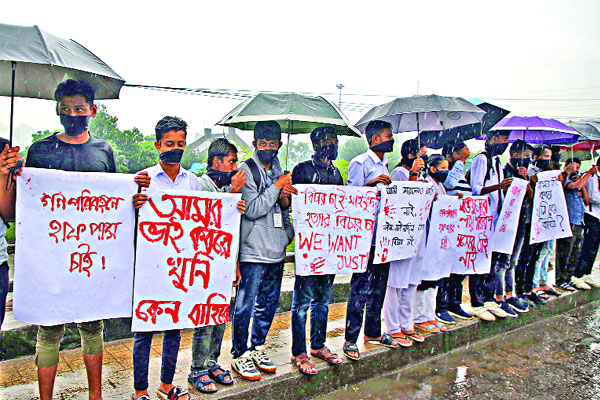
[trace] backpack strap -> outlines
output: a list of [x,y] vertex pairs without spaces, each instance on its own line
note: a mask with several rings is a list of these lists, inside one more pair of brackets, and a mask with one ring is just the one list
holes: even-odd
[[[490,178],[490,174],[492,167],[493,169],[493,164],[492,157],[490,157],[486,151],[484,151],[480,154],[485,154],[487,162],[487,167],[486,174],[484,180],[484,182],[488,180]],[[499,173],[499,171],[496,172]]]
[[253,179],[259,193],[263,192],[260,189],[261,185],[261,174],[257,164],[256,163],[254,159],[250,158],[244,161],[248,166],[253,176]]

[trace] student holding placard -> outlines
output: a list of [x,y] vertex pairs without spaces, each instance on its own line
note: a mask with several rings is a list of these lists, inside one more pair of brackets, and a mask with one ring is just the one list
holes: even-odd
[[[292,360],[302,374],[314,376],[317,372],[306,351],[306,321],[309,308],[311,317],[310,326],[311,356],[320,358],[332,365],[340,364],[342,360],[325,345],[329,304],[331,296],[331,289],[335,278],[334,274],[301,276],[296,274],[291,310],[292,334]],[[312,158],[297,165],[292,172],[292,184],[343,185],[343,181],[339,169],[332,164],[338,153],[338,140],[336,130],[330,126],[315,128],[311,133],[310,138],[315,152]]]
[[[589,197],[589,201],[584,218],[585,227],[584,240],[577,267],[574,273],[575,277],[582,280],[589,285],[596,288],[600,287],[600,283],[596,282],[591,276],[592,268],[596,258],[600,244],[600,189],[598,173],[591,175],[585,186]],[[600,167],[600,157],[596,162],[596,168]]]
[[[155,147],[160,153],[160,160],[158,164],[143,171],[137,175],[143,179],[147,179],[150,184],[149,191],[169,189],[201,190],[199,179],[192,173],[184,169],[180,164],[186,145],[187,123],[180,118],[167,116],[157,123],[155,130],[156,138]],[[160,383],[157,393],[160,398],[167,400],[190,400],[190,395],[186,390],[172,384],[175,372],[181,337],[179,329],[163,331],[162,361]],[[134,393],[131,400],[149,400],[148,387],[149,387],[148,374],[150,351],[154,332],[134,332],[133,355]],[[134,204],[137,210],[147,202],[148,195],[144,193],[134,195]],[[217,391],[212,380],[206,379],[206,386],[213,384],[213,391]]]

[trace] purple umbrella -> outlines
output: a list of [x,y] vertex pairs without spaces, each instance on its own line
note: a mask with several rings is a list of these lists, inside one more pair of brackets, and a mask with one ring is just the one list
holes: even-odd
[[[512,116],[514,117],[504,118],[500,122],[490,129],[490,131],[510,131],[509,142],[513,142],[520,139],[532,144],[543,144],[566,143],[576,142],[580,134],[574,129],[556,120],[537,117],[528,117]],[[481,137],[477,139],[486,139]]]

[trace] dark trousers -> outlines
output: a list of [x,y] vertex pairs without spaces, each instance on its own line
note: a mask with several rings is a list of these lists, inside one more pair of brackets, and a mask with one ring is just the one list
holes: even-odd
[[584,217],[585,228],[584,229],[584,239],[578,263],[573,276],[580,278],[591,273],[598,251],[600,244],[600,220],[586,213]]
[[[439,286],[436,301],[436,313],[440,313],[448,311],[455,311],[459,309],[461,305],[463,288],[462,283],[467,275],[452,274],[448,277],[444,278],[439,281]],[[471,298],[473,298],[477,296],[473,289],[475,285],[471,279],[469,279],[469,290]]]
[[331,295],[331,289],[336,275],[296,276],[293,295],[291,312],[292,334],[292,355],[297,356],[306,352],[306,326],[308,310],[310,309],[310,333],[311,349],[318,350],[324,347],[326,338],[328,314]]
[[[238,290],[234,314],[233,329],[233,342],[232,353],[235,358],[242,356],[245,352],[265,343],[266,337],[275,315],[278,306],[283,272],[283,262],[270,264],[240,262],[241,281]],[[251,346],[247,347],[249,327],[253,318],[251,340]]]
[[389,272],[389,263],[379,264],[373,264],[374,252],[372,247],[365,273],[355,273],[352,275],[349,299],[347,304],[346,327],[345,338],[347,342],[356,343],[362,326],[364,315],[365,321],[364,335],[370,337],[377,337],[381,336],[381,312],[384,300]]
[[[133,354],[134,390],[147,390],[149,385],[148,382],[148,372],[150,351],[154,332],[134,332]],[[161,372],[161,382],[171,385],[175,373],[180,342],[180,330],[163,331],[162,361]]]
[[571,228],[573,233],[573,237],[558,239],[556,242],[556,284],[558,285],[570,282],[574,273],[583,242],[584,226],[571,224]]
[[486,282],[490,273],[486,274],[477,274],[469,275],[469,288],[471,299],[471,303],[472,307],[480,307],[484,305],[484,302],[489,301],[489,297],[486,291]]
[[484,302],[495,301],[495,295],[504,295],[505,275],[509,268],[510,255],[501,253],[493,252],[492,255],[491,270],[485,281],[484,290]]
[[204,375],[208,373],[208,369],[218,363],[218,359],[220,355],[223,338],[226,326],[226,324],[198,327],[194,329],[192,344],[192,354],[191,371],[190,376],[194,377]]
[[529,244],[530,238],[530,232],[531,224],[526,225],[525,239],[519,255],[518,262],[515,270],[516,296],[521,296],[525,293],[530,293],[533,289],[533,282],[535,271],[535,266],[538,259],[539,259],[541,250],[545,243],[542,243]]
[[1,328],[5,315],[6,300],[8,292],[9,286],[9,267],[6,261],[0,264],[0,328]]

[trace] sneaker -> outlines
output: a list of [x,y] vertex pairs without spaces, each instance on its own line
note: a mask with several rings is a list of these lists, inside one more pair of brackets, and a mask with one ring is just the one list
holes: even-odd
[[255,367],[254,363],[251,357],[251,351],[246,351],[241,357],[235,358],[232,361],[231,366],[233,370],[239,374],[242,378],[253,381],[261,380],[261,374]]
[[534,308],[537,304],[526,295],[524,295],[519,298],[520,302],[524,303],[525,304],[530,308],[528,309]]
[[448,313],[453,317],[462,319],[467,320],[471,320],[475,317],[472,315],[465,311],[459,306],[456,310],[448,310]]
[[555,285],[555,287],[563,291],[568,292],[575,292],[578,290],[573,286],[571,286],[569,282],[565,282],[558,285]]
[[525,313],[529,311],[529,306],[526,304],[522,302],[516,297],[511,297],[506,300],[507,304],[515,311],[519,313]]
[[501,302],[497,302],[501,309],[506,312],[507,316],[513,318],[519,317],[517,313],[511,306],[507,301],[499,301]]
[[474,307],[472,308],[473,312],[473,314],[483,321],[495,321],[496,319],[494,315],[487,310],[484,306],[479,306],[481,307]]
[[575,287],[576,288],[580,290],[591,290],[591,286],[589,285],[580,278],[573,276],[571,280],[571,282]]
[[504,318],[508,317],[508,315],[505,311],[501,309],[498,303],[494,301],[489,301],[491,302],[485,302],[484,305],[485,308],[496,317]]
[[524,295],[536,304],[534,305],[545,305],[547,302],[547,300],[545,300],[538,295],[535,291],[533,291],[529,294],[528,295]]
[[583,282],[594,288],[600,288],[600,283],[596,282],[590,275],[585,275],[582,279]]
[[436,313],[436,319],[441,322],[448,325],[454,325],[456,324],[456,320],[446,311],[440,313]]
[[254,350],[250,353],[250,357],[256,366],[262,371],[272,373],[276,372],[276,365],[269,359],[267,355],[264,351],[264,346],[256,346]]

